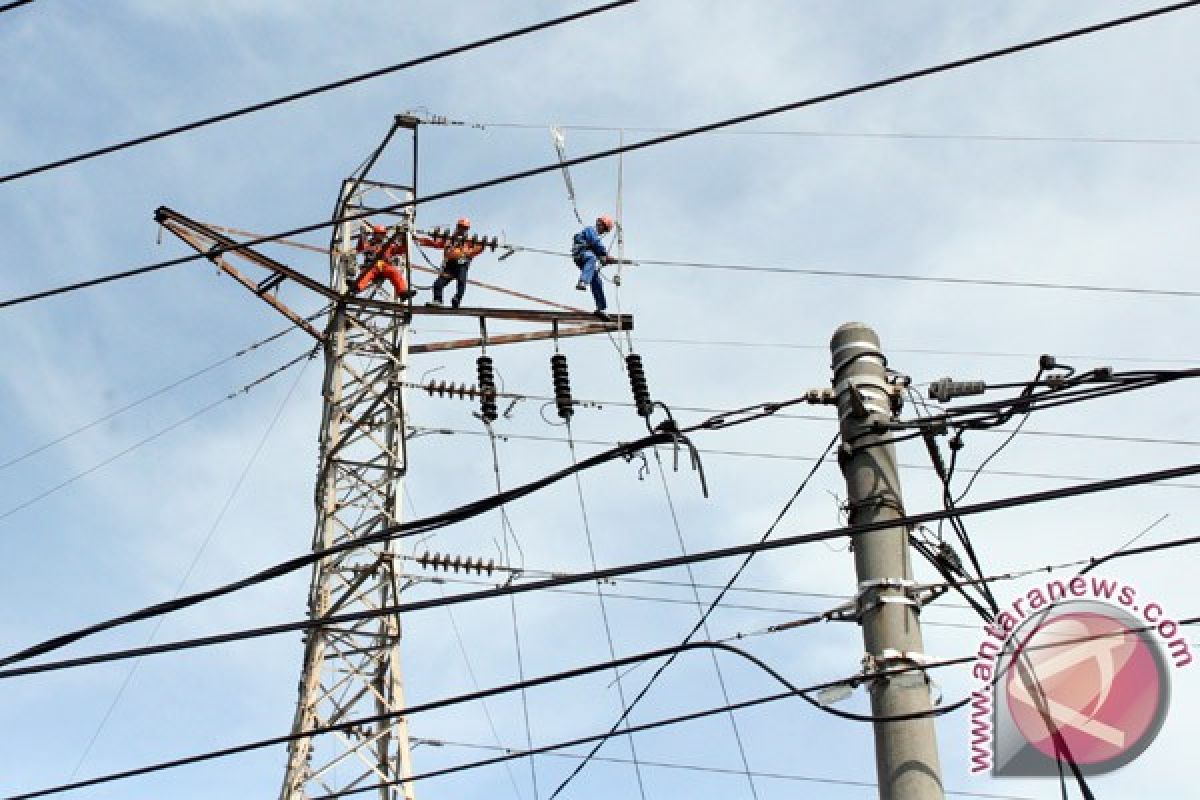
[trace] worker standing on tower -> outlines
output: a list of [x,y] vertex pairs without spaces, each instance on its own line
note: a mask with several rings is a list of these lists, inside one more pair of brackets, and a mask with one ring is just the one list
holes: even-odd
[[392,285],[396,300],[408,299],[416,293],[409,289],[402,269],[407,258],[407,247],[405,234],[397,232],[389,237],[387,229],[381,225],[374,225],[369,227],[364,226],[359,232],[357,239],[356,250],[363,255],[362,271],[356,282],[352,285],[355,292],[362,292],[372,284],[388,280]]
[[484,244],[478,241],[469,240],[470,220],[464,217],[457,220],[454,232],[448,236],[416,237],[415,241],[422,246],[443,248],[443,261],[440,272],[432,287],[433,299],[428,305],[439,306],[443,305],[443,291],[452,280],[456,282],[456,290],[451,302],[452,308],[458,308],[464,296],[467,284],[467,275],[470,264],[485,248]]
[[601,265],[615,263],[616,259],[609,255],[600,237],[613,229],[614,225],[612,218],[605,214],[597,218],[595,225],[586,227],[573,237],[571,252],[575,265],[582,271],[575,289],[583,291],[590,286],[596,305],[596,315],[605,320],[609,318],[605,310],[607,306],[599,269]]

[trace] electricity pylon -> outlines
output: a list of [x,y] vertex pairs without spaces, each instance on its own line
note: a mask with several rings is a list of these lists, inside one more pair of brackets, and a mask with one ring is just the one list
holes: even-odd
[[[403,481],[407,465],[404,429],[404,383],[408,356],[410,316],[363,306],[350,312],[341,304],[334,307],[326,333],[322,417],[315,501],[317,515],[312,547],[319,551],[362,538],[401,521]],[[313,627],[306,637],[293,734],[361,718],[375,720],[318,740],[306,737],[291,742],[280,800],[294,800],[378,784],[380,799],[413,798],[412,771],[401,666],[401,623],[398,615],[370,616],[353,623]],[[308,601],[311,620],[397,605],[401,588],[398,543],[391,539],[381,543],[348,549],[322,559],[314,568]],[[373,195],[382,207],[414,198],[417,127],[398,117],[398,126],[411,132],[414,156],[413,185],[399,187],[350,178],[343,185],[335,217],[340,219],[371,207]],[[342,294],[355,275],[354,229],[360,223],[349,221],[335,225],[331,249],[330,287]],[[397,212],[403,236],[408,237],[414,218],[412,206]]]
[[[385,289],[354,294],[347,291],[356,274],[356,229],[368,215],[374,223],[387,222],[392,236],[404,237],[405,254],[414,253],[418,118],[400,114],[379,147],[353,177],[343,181],[334,217],[328,286],[229,237],[219,227],[194,220],[163,206],[154,213],[157,221],[318,342],[325,352],[325,366],[313,550],[328,554],[315,564],[308,599],[311,626],[304,640],[304,655],[281,800],[374,790],[382,800],[413,800],[412,770],[401,666],[401,623],[398,615],[378,613],[395,605],[407,585],[396,540],[354,546],[355,542],[401,522],[403,482],[407,469],[405,396],[407,362],[410,355],[632,330],[634,318],[625,314],[599,320],[591,313],[494,286],[490,288],[552,309],[415,306]],[[409,346],[409,324],[414,314],[476,318],[481,336]],[[411,137],[412,179],[405,185],[367,179],[397,135]],[[279,299],[278,288],[287,280],[329,301],[329,320],[324,332]],[[533,323],[542,329],[519,333],[489,333],[488,321]],[[267,275],[257,282],[230,262],[236,256]],[[435,271],[401,262],[410,286],[412,268]],[[358,621],[327,624],[322,621],[334,616]]]

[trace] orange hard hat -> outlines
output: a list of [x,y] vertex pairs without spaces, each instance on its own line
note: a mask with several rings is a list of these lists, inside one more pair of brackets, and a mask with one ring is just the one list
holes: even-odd
[[377,234],[382,235],[386,233],[386,228],[382,225],[377,224],[372,226],[373,233]]
[[611,216],[606,215],[602,215],[597,218],[596,223],[597,227],[602,227],[609,231],[614,228],[614,222]]
[[457,220],[457,227],[464,228],[469,228],[471,224],[470,219],[466,217],[462,217]]

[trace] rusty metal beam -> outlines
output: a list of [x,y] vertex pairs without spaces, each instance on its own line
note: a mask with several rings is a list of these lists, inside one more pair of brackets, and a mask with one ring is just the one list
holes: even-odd
[[[213,256],[209,259],[221,270],[249,290],[319,342],[325,342],[325,336],[301,316],[273,295],[259,291],[258,284],[242,274],[221,256]],[[199,252],[206,253],[210,248],[205,247],[199,237],[172,219],[162,219],[160,224]],[[243,255],[247,251],[230,251]]]
[[[342,299],[348,308],[360,308],[397,313],[410,313],[416,315],[451,317],[464,317],[491,320],[505,320],[546,323],[598,323],[595,313],[583,311],[566,311],[484,307],[451,307],[414,305],[410,307],[406,304],[380,300],[359,296],[349,296]],[[629,315],[613,315],[609,321],[623,330],[633,330],[633,317]]]
[[[236,253],[254,264],[271,272],[280,274],[302,286],[321,295],[331,301],[338,301],[339,295],[323,283],[319,282],[224,235],[210,227],[189,218],[163,205],[155,211],[155,220],[164,225],[169,221],[184,229],[189,230],[213,241],[222,252]],[[206,250],[197,248],[201,252],[207,254],[212,248]]]
[[[486,342],[487,346],[560,338],[567,338],[602,333],[608,333],[624,330],[614,323],[597,323],[599,324],[579,325],[560,328],[556,334],[553,330],[528,333],[489,335]],[[410,354],[477,348],[483,345],[483,338],[471,338],[411,345],[409,350]]]
[[[546,299],[468,277],[468,285],[478,287],[549,307],[567,311],[586,313],[584,309]],[[329,256],[329,249],[287,239],[280,239],[271,243]],[[208,223],[204,223],[207,228],[225,233],[257,239],[262,238],[262,234]],[[442,270],[415,263],[410,257],[410,269],[433,275],[439,275]]]

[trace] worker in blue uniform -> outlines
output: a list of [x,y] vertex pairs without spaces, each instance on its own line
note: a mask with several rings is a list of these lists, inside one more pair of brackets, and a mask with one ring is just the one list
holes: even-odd
[[586,227],[573,237],[571,252],[575,265],[582,271],[576,289],[584,291],[590,286],[596,305],[596,315],[602,319],[609,319],[606,310],[607,305],[599,269],[600,265],[615,263],[616,259],[610,256],[600,237],[612,230],[614,226],[613,219],[605,214],[597,218],[595,225]]

